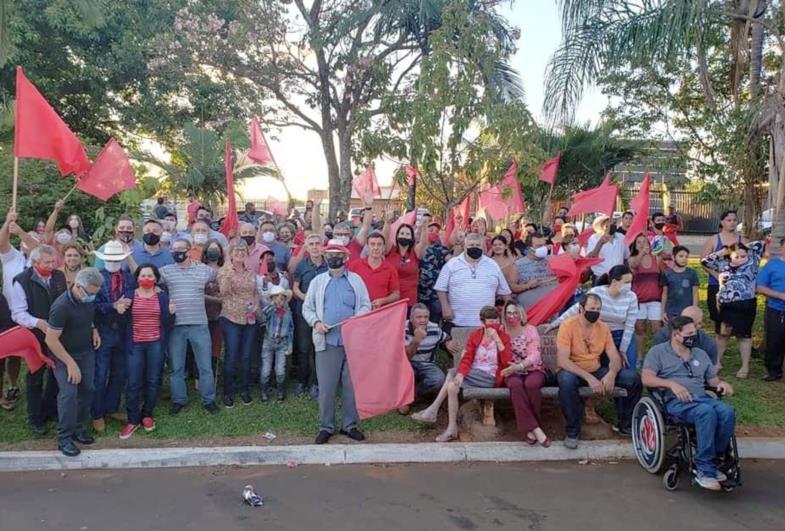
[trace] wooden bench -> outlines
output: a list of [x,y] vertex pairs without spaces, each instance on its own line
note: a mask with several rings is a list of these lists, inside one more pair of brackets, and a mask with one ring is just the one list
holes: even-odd
[[[508,400],[510,396],[509,389],[505,387],[490,388],[462,387],[462,396],[467,400],[479,400],[482,408],[482,424],[488,426],[495,426],[494,401],[503,399]],[[556,370],[556,331],[544,333],[545,326],[539,327],[541,343],[541,356],[545,367],[555,374]],[[458,367],[468,336],[475,329],[471,328],[458,328],[453,330],[451,336],[461,347],[461,353],[454,356],[454,367]],[[546,386],[541,388],[541,397],[549,399],[558,399],[559,386],[547,384],[555,382],[546,382]],[[585,386],[578,389],[580,396],[586,398],[594,395],[590,387]],[[616,387],[613,392],[612,397],[627,397],[626,389]]]

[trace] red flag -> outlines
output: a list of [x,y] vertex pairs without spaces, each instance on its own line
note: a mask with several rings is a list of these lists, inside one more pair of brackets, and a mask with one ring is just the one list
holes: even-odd
[[520,183],[517,178],[518,168],[517,162],[514,159],[503,177],[502,184],[510,190],[511,194],[507,200],[508,209],[510,213],[522,213],[525,209],[525,205],[522,192],[521,191]]
[[112,138],[106,144],[85,176],[77,179],[77,189],[105,201],[114,195],[124,190],[135,188],[136,182],[130,162],[123,148]]
[[89,171],[90,164],[84,148],[79,140],[52,108],[38,90],[25,76],[21,67],[17,67],[16,78],[15,125],[14,138],[14,156],[50,160],[56,163],[62,176],[73,173],[79,176]]
[[266,257],[261,255],[259,271],[259,275],[264,276],[268,275],[269,273],[269,268]]
[[583,230],[578,236],[578,242],[582,248],[585,248],[590,238],[595,233],[594,228],[590,227]]
[[572,196],[574,202],[584,197],[588,194],[592,193],[598,188],[607,187],[611,185],[610,181],[611,173],[607,172],[603,180],[597,188],[581,191],[578,192]]
[[348,320],[340,327],[355,396],[357,411],[361,419],[383,414],[414,402],[414,373],[405,352],[404,330],[408,300],[402,300]]
[[560,153],[557,153],[557,155],[544,163],[541,174],[539,180],[547,183],[553,185],[555,182],[558,170],[560,159]]
[[43,354],[39,342],[33,333],[29,330],[20,326],[16,326],[1,333],[0,334],[0,360],[9,357],[14,356],[23,358],[31,373],[35,373],[45,364],[53,368],[55,365],[54,361]]
[[225,145],[225,171],[227,198],[227,214],[219,230],[225,236],[229,237],[232,232],[236,233],[239,227],[239,220],[237,212],[233,173],[233,162],[232,147],[230,141],[226,138]]
[[276,200],[272,203],[271,209],[274,214],[280,217],[285,218],[288,214],[288,204],[284,202]]
[[568,216],[572,216],[581,214],[601,212],[612,216],[615,209],[616,199],[619,189],[618,185],[607,185],[603,184],[596,188],[576,193],[572,198],[572,206],[568,212]]
[[354,178],[352,182],[352,186],[357,192],[360,198],[366,203],[372,202],[373,197],[380,196],[381,192],[373,167],[368,163],[362,173]]
[[248,153],[248,157],[260,165],[274,164],[275,163],[261,127],[256,117],[253,117],[251,121],[249,134],[251,143],[251,147]]
[[640,233],[645,233],[648,228],[648,216],[650,205],[650,175],[647,173],[639,191],[630,203],[631,207],[634,211],[634,216],[631,224],[625,236],[625,244],[630,245]]
[[448,245],[451,237],[456,227],[455,209],[450,209],[449,219],[447,224],[445,230],[442,242],[444,245]]
[[416,184],[416,180],[419,176],[418,170],[410,165],[405,168],[407,179],[407,186],[413,186]]
[[489,217],[495,220],[503,219],[507,215],[508,207],[502,196],[502,192],[498,185],[491,186],[486,183],[485,189],[480,192],[479,196],[478,205],[479,209],[483,209]]
[[593,265],[602,262],[602,258],[583,258],[573,259],[569,254],[563,254],[551,258],[548,263],[552,271],[558,279],[559,285],[547,295],[538,301],[526,311],[528,323],[537,326],[546,322],[564,307],[574,294],[580,281],[581,276],[586,269]]
[[469,225],[470,203],[471,194],[467,194],[463,201],[458,207],[458,211],[455,216],[460,215],[462,216],[461,224],[462,228],[466,229]]

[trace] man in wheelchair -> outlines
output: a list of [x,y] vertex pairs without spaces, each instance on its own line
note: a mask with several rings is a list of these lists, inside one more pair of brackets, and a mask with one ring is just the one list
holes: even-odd
[[645,387],[664,389],[665,410],[672,419],[694,426],[696,435],[696,450],[694,455],[695,483],[708,490],[719,491],[722,487],[720,483],[727,480],[725,475],[716,465],[723,459],[735,430],[735,410],[729,404],[706,394],[706,386],[714,387],[719,394],[728,395],[734,393],[731,385],[719,379],[714,366],[705,352],[694,346],[697,339],[697,330],[692,318],[681,316],[671,320],[671,341],[653,346],[646,356],[642,372],[642,382]]

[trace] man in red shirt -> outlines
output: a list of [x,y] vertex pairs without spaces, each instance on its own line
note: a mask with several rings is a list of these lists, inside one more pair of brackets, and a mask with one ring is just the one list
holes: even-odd
[[400,289],[397,269],[385,261],[385,239],[382,234],[375,232],[368,236],[367,243],[369,250],[369,257],[352,261],[348,264],[347,269],[359,275],[365,283],[374,309],[398,300],[400,296]]

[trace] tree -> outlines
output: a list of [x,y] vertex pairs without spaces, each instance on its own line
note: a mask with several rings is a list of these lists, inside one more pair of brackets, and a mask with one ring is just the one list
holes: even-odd
[[[444,7],[455,3],[444,0],[383,0],[372,2],[365,0],[294,0],[294,5],[270,0],[242,0],[216,6],[193,2],[179,12],[174,27],[176,31],[162,34],[156,44],[157,55],[151,63],[156,66],[161,76],[172,76],[187,86],[191,72],[206,72],[229,93],[249,100],[246,110],[264,115],[266,124],[274,126],[296,126],[319,134],[327,167],[330,187],[330,215],[339,209],[347,209],[351,190],[352,160],[361,126],[389,111],[381,103],[385,94],[406,90],[406,82],[430,50],[429,34],[440,26]],[[511,44],[513,32],[496,13],[497,1],[460,0],[468,5],[477,18],[494,20],[488,40],[503,40]],[[502,64],[488,75],[488,83],[500,84],[499,96],[515,94],[509,87],[516,79],[509,68]]]

